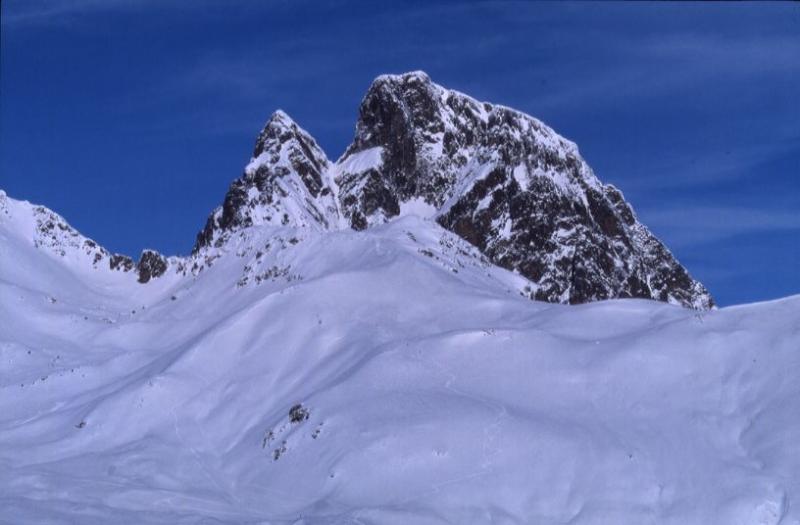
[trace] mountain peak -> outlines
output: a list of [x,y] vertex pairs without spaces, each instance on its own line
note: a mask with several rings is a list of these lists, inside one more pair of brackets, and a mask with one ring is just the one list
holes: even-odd
[[275,110],[267,121],[264,127],[264,132],[268,129],[277,130],[291,130],[301,129],[294,119],[283,110],[281,109]]
[[244,170],[244,174],[230,185],[222,206],[216,209],[209,217],[204,228],[198,235],[193,252],[210,245],[221,246],[230,233],[239,229],[259,225],[309,227],[327,229],[338,223],[338,213],[329,178],[330,163],[326,155],[313,138],[282,110],[278,110],[273,113],[256,139],[253,156]]
[[[377,76],[361,102],[354,139],[339,160],[332,164],[312,136],[282,110],[274,111],[256,138],[253,155],[240,177],[232,182],[221,205],[211,213],[192,250],[208,260],[235,249],[239,253],[254,237],[243,231],[249,228],[305,228],[319,232],[345,228],[363,230],[405,215],[414,215],[437,223],[476,247],[491,263],[521,275],[530,282],[521,292],[532,299],[558,303],[578,303],[624,297],[649,298],[699,309],[710,309],[714,302],[704,286],[692,278],[669,251],[638,219],[620,191],[599,181],[573,144],[537,119],[513,109],[477,100],[436,84],[423,72]],[[37,227],[33,239],[55,252],[91,254],[93,269],[106,264],[112,269],[133,270],[133,259],[107,253],[89,239],[84,240],[59,218],[34,210]],[[183,272],[180,263],[146,250],[135,267],[141,283],[162,275],[174,261],[176,272]]]
[[533,117],[504,106],[479,101],[434,83],[425,72],[381,75],[372,82],[360,105],[354,140],[335,164],[330,162],[315,140],[282,110],[274,112],[257,138],[253,156],[242,176],[231,184],[223,205],[212,213],[197,240],[195,251],[207,246],[221,246],[235,230],[260,225],[303,227],[325,230],[347,227],[362,230],[409,213],[431,219],[470,242],[496,264],[517,272],[531,281],[527,293],[531,298],[550,302],[577,303],[619,297],[651,298],[703,309],[714,305],[709,294],[638,220],[619,190],[599,181],[579,153],[576,145]]
[[276,109],[270,117],[269,122],[277,121],[281,121],[286,122],[290,124],[294,124],[294,120],[283,110],[281,109]]
[[253,154],[254,158],[269,150],[274,151],[293,140],[298,141],[302,141],[309,145],[311,149],[316,150],[310,156],[327,158],[311,136],[292,119],[284,110],[277,109],[270,117],[257,137]]
[[437,120],[437,111],[444,88],[433,83],[428,75],[420,70],[407,73],[394,75],[382,75],[376,78],[367,91],[360,105],[357,127],[357,137],[364,139],[356,146],[362,146],[369,142],[388,142],[392,134],[400,133],[410,126],[419,128]]
[[360,105],[355,137],[338,164],[342,166],[357,165],[360,169],[340,169],[337,179],[343,218],[355,229],[362,229],[408,212],[422,212],[476,246],[496,264],[517,271],[532,281],[530,296],[543,301],[578,303],[616,297],[647,297],[704,309],[714,305],[705,287],[693,280],[667,249],[641,224],[618,190],[601,183],[579,153],[576,145],[533,117],[504,106],[487,103],[435,84],[423,71],[404,74],[379,76],[371,85]]
[[376,77],[372,83],[371,88],[384,85],[411,84],[411,83],[428,84],[433,84],[428,74],[421,70],[416,70],[398,74],[383,74]]

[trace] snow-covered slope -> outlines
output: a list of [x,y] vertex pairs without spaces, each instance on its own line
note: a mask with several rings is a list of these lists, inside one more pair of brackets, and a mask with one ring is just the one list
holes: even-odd
[[[110,256],[67,227],[40,228],[36,219],[53,213],[3,196],[0,217],[0,523],[405,523],[554,523],[800,524],[800,382],[800,298],[701,312],[647,300],[613,300],[573,306],[534,302],[521,295],[532,282],[491,264],[476,248],[431,220],[411,215],[359,232],[293,224],[219,229],[192,257],[164,259],[159,277],[142,286],[134,273],[111,269]],[[324,218],[334,213],[311,201]],[[53,230],[56,244],[43,244]]]

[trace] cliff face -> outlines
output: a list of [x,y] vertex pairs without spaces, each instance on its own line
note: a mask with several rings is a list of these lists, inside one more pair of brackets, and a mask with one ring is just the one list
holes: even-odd
[[508,108],[481,102],[434,84],[423,72],[378,77],[361,103],[355,137],[338,164],[346,165],[359,156],[369,155],[374,161],[360,164],[364,170],[340,169],[336,179],[341,189],[341,210],[351,227],[359,230],[403,213],[404,208],[423,212],[480,249],[496,264],[519,272],[534,283],[529,290],[532,298],[551,302],[576,303],[618,297],[651,298],[706,310],[714,305],[709,293],[638,220],[618,189],[599,181],[579,153],[577,147],[534,118]]

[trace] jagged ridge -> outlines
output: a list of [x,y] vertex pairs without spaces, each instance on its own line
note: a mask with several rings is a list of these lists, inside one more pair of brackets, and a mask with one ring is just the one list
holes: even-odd
[[699,309],[710,309],[714,303],[705,286],[694,280],[657,238],[641,224],[619,190],[601,183],[580,155],[576,146],[536,119],[512,109],[483,102],[434,84],[423,71],[396,75],[382,75],[374,81],[361,103],[354,140],[336,163],[330,163],[315,141],[283,112],[275,112],[257,140],[254,157],[242,177],[233,182],[222,206],[211,215],[195,246],[195,252],[213,243],[220,247],[229,232],[256,224],[287,224],[324,230],[350,226],[357,231],[410,212],[430,218],[474,244],[496,264],[517,271],[532,281],[528,291],[532,298],[551,302],[576,303],[619,297],[653,298]]
[[288,225],[326,229],[338,224],[338,209],[329,177],[330,163],[325,154],[312,137],[298,126],[285,112],[278,110],[271,117],[257,138],[252,160],[247,166],[243,175],[231,184],[222,206],[212,212],[203,230],[198,234],[193,253],[197,253],[201,248],[213,245],[220,247],[227,238],[225,234],[240,228],[261,225]]
[[361,102],[354,140],[338,161],[332,164],[313,138],[280,109],[273,114],[257,138],[252,158],[241,177],[232,182],[222,205],[212,212],[196,239],[191,258],[166,258],[151,250],[145,250],[136,265],[126,256],[111,254],[71,229],[61,218],[43,208],[33,209],[39,223],[34,241],[49,246],[54,252],[73,245],[91,256],[95,269],[105,259],[111,269],[134,270],[143,284],[169,271],[197,274],[225,251],[231,237],[252,227],[289,227],[325,231],[346,228],[361,230],[409,213],[431,219],[475,246],[495,264],[517,272],[531,281],[523,293],[536,300],[570,303],[625,297],[649,298],[701,309],[714,307],[711,296],[637,218],[619,190],[601,183],[580,155],[576,146],[536,119],[512,109],[483,102],[434,84],[424,72],[378,76]]

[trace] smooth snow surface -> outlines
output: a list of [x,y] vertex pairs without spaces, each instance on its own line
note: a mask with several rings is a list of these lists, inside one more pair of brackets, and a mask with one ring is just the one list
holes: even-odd
[[340,161],[335,169],[340,173],[353,173],[355,174],[364,172],[382,165],[383,147],[373,147],[353,154]]
[[170,523],[437,524],[441,523],[642,524],[798,524],[800,514],[800,297],[703,313],[643,300],[618,300],[575,306],[535,303],[518,295],[527,280],[488,264],[475,250],[431,222],[411,216],[362,232],[318,232],[280,228],[251,229],[230,241],[211,265],[196,275],[169,273],[142,286],[131,275],[83,265],[33,244],[19,222],[0,216],[0,523]]
[[428,203],[421,197],[416,197],[400,203],[400,216],[413,215],[422,218],[431,218],[435,216],[437,212],[436,207]]

